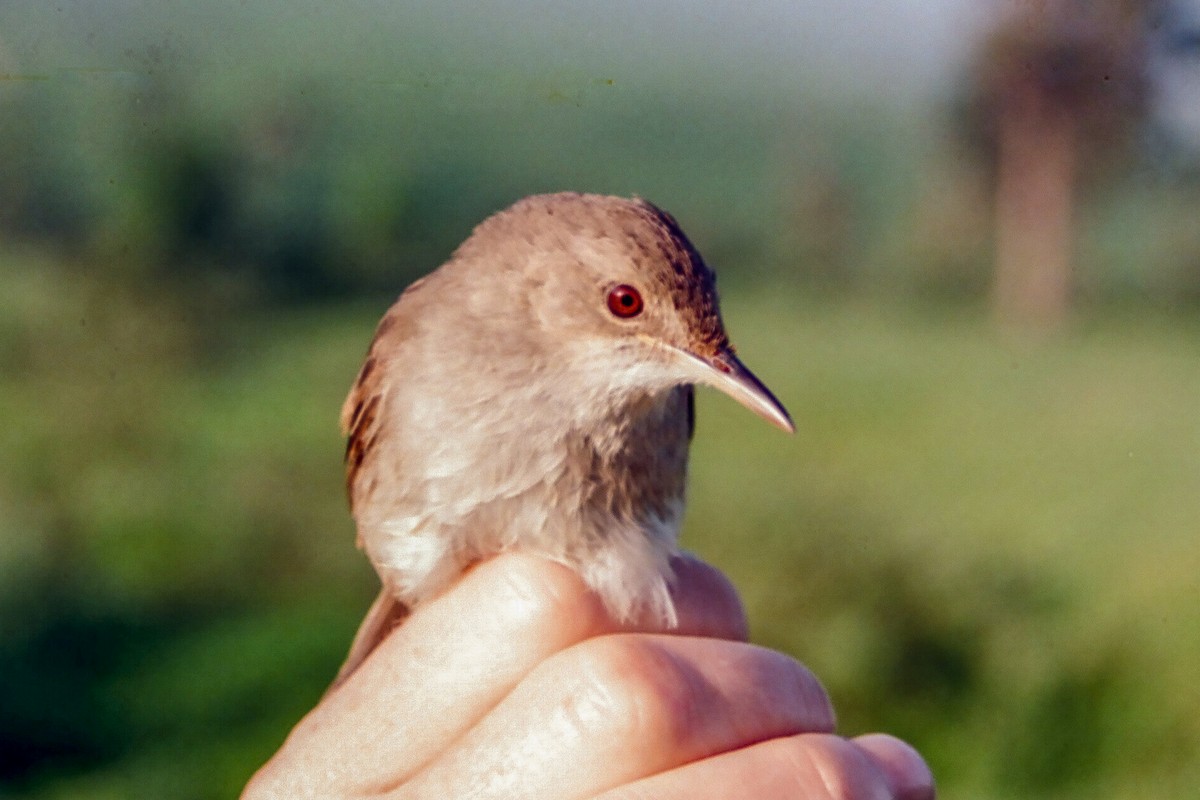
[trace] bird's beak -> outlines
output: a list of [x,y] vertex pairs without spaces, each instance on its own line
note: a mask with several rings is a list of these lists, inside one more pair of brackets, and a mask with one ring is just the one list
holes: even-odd
[[714,356],[702,356],[682,351],[690,360],[695,381],[709,385],[725,393],[768,422],[789,433],[794,433],[794,424],[788,412],[772,393],[731,351],[726,349]]

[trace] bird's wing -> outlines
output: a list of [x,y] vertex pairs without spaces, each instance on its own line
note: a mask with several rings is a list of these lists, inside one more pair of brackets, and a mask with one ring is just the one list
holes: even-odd
[[377,441],[380,427],[380,406],[386,389],[378,356],[379,342],[378,336],[373,343],[341,410],[340,421],[343,434],[347,437],[345,453],[346,485],[352,512],[358,501],[358,482],[364,463]]
[[[381,320],[363,364],[341,409],[340,420],[342,432],[347,438],[345,456],[347,490],[352,512],[369,500],[373,481],[369,478],[374,467],[369,460],[379,441],[383,424],[383,411],[389,390],[387,358],[393,357],[413,333],[412,321],[402,301],[422,283],[423,279],[411,285]],[[329,690],[334,689],[347,679],[377,646],[409,613],[407,606],[396,598],[389,586],[384,585],[359,627],[346,659]],[[363,544],[361,528],[358,541],[360,548]]]
[[410,285],[380,321],[364,362],[342,407],[340,417],[341,430],[347,438],[345,456],[347,490],[352,512],[365,500],[366,487],[361,485],[364,468],[381,435],[382,413],[389,387],[387,361],[394,358],[414,332],[412,316],[405,301],[427,280],[423,278]]
[[[352,511],[368,500],[371,481],[365,479],[372,469],[371,465],[364,466],[378,440],[381,426],[381,408],[387,389],[380,352],[388,335],[387,327],[382,323],[341,411],[341,428],[347,439],[345,455],[347,493]],[[345,660],[328,691],[336,689],[354,672],[389,632],[403,620],[408,612],[407,607],[396,598],[388,585],[384,585],[361,623]],[[358,546],[364,546],[361,527],[358,531]]]

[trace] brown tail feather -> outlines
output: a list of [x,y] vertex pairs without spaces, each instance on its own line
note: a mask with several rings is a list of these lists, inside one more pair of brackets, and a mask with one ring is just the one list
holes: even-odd
[[355,636],[346,659],[340,668],[328,691],[331,691],[339,686],[355,671],[386,636],[405,619],[409,612],[408,608],[395,597],[385,585],[369,608]]

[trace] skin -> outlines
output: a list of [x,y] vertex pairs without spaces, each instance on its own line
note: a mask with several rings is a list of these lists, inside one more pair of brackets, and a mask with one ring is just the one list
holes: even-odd
[[805,667],[783,654],[746,643],[747,621],[736,593],[719,571],[688,556],[676,560],[679,627],[666,634],[649,620],[618,625],[572,570],[534,556],[506,553],[471,570],[447,592],[417,608],[344,683],[323,698],[247,785],[243,798],[489,798],[643,800],[726,798],[823,798],[921,800],[934,797],[932,774],[917,753],[903,742],[881,733],[850,739],[834,735],[834,711],[820,683]]

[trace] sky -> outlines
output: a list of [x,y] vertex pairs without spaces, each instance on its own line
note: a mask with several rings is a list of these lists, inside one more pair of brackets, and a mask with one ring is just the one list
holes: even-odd
[[255,3],[110,0],[106,2],[13,0],[0,4],[0,72],[129,68],[131,55],[162,45],[188,68],[223,71],[261,62],[260,47],[275,47],[273,57],[282,71],[314,69],[362,71],[363,55],[381,71],[427,69],[478,73],[508,66],[632,80],[711,81],[728,78],[746,85],[783,83],[904,103],[945,92],[999,0],[761,0],[739,3],[691,0],[607,0],[585,3],[508,0],[483,4],[469,0],[361,0],[339,4],[299,0],[261,0]]
[[[3,0],[0,4],[0,76],[54,75],[56,71],[129,72],[174,69],[213,85],[311,75],[368,83],[432,81],[502,94],[526,91],[532,81],[576,90],[600,79],[685,92],[711,88],[752,93],[785,104],[814,95],[904,107],[935,105],[951,97],[973,51],[995,17],[1034,0],[594,0],[587,2],[546,0],[353,0],[336,4],[314,0],[207,0]],[[1153,61],[1153,110],[1165,130],[1178,140],[1200,148],[1200,60],[1194,47],[1187,53],[1159,51]],[[1174,9],[1187,18],[1192,36],[1200,25],[1200,0],[1175,0]]]
[[[609,0],[595,3],[499,3],[449,16],[448,26],[464,37],[479,37],[480,53],[489,45],[505,49],[544,50],[545,56],[562,62],[646,69],[663,64],[703,74],[721,68],[733,75],[772,82],[788,78],[817,87],[903,100],[944,92],[991,17],[994,4],[988,0],[826,0],[822,2],[763,0],[756,2],[646,2]],[[537,19],[538,40],[530,42],[530,21]],[[530,13],[531,5],[545,5],[539,14]]]

